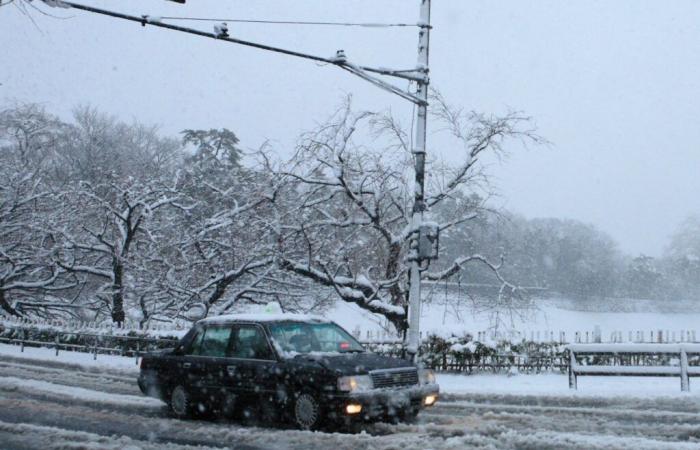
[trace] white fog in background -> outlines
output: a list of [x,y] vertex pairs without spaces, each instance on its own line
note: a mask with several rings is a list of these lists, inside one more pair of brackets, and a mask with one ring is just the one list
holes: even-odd
[[[700,3],[693,1],[533,1],[437,0],[433,7],[431,45],[432,81],[450,101],[478,111],[498,113],[520,109],[535,119],[540,134],[553,142],[551,147],[515,152],[503,165],[491,168],[501,195],[498,204],[530,217],[572,218],[595,224],[613,236],[627,253],[661,255],[670,235],[687,215],[700,212],[697,194],[700,190],[700,126]],[[410,124],[411,106],[333,67],[321,67],[310,62],[70,10],[49,10],[65,20],[32,14],[35,25],[12,5],[0,9],[0,101],[6,105],[16,102],[38,102],[66,118],[75,105],[88,103],[122,118],[160,124],[164,133],[174,134],[186,128],[231,128],[246,147],[256,147],[269,138],[280,153],[290,152],[299,133],[326,119],[347,92],[354,95],[356,108],[389,109]],[[136,14],[246,18],[362,21],[367,22],[416,22],[419,2],[406,0],[296,1],[189,0],[185,7],[159,0],[90,1],[83,3]],[[417,30],[411,27],[392,29],[299,27],[229,24],[230,35],[325,56],[343,48],[352,62],[406,69],[415,65]],[[212,30],[212,23],[178,22]],[[450,154],[434,141],[429,151]]]

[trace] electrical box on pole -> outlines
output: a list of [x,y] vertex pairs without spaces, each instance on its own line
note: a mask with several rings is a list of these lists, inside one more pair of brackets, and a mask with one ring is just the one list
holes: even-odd
[[419,263],[422,261],[429,261],[438,259],[439,255],[439,227],[437,223],[429,222],[424,222],[413,233],[410,240],[408,257],[406,258],[410,261],[415,261]]
[[439,226],[435,223],[425,223],[420,226],[418,237],[418,245],[417,252],[419,260],[433,260],[438,259],[439,253]]

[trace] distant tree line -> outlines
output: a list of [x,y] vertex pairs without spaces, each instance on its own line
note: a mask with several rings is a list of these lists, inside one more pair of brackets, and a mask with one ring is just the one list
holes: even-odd
[[[147,322],[185,317],[195,307],[211,314],[234,310],[239,304],[278,301],[287,310],[313,310],[340,299],[387,318],[400,331],[405,330],[408,286],[407,262],[411,255],[412,158],[409,135],[390,114],[352,111],[348,102],[316,130],[302,135],[291,159],[280,162],[267,147],[244,152],[235,133],[227,129],[186,130],[177,138],[162,136],[156,128],[136,123],[125,123],[89,107],[76,108],[71,121],[62,120],[37,105],[19,105],[0,110],[0,314],[31,317]],[[451,108],[438,94],[433,100],[432,118],[455,140],[459,163],[430,162],[427,202],[441,234],[441,259],[423,272],[423,279],[435,282],[461,277],[475,283],[489,283],[498,287],[499,307],[522,307],[528,296],[519,286],[539,286],[571,296],[697,297],[699,268],[698,220],[688,220],[673,239],[667,257],[657,260],[643,256],[632,258],[620,254],[613,240],[590,225],[553,219],[528,220],[486,207],[488,180],[479,161],[483,155],[502,153],[504,141],[541,142],[528,127],[529,120],[514,113],[498,118]]]
[[[630,255],[621,252],[613,238],[592,225],[573,220],[550,218],[527,219],[517,215],[502,211],[462,225],[454,232],[442,237],[441,248],[447,258],[461,246],[480,248],[491,258],[503,256],[505,263],[500,272],[508,279],[516,280],[521,286],[545,288],[549,294],[577,299],[606,298],[610,297],[666,301],[683,300],[700,300],[700,219],[691,216],[678,226],[662,256]],[[491,274],[483,273],[478,267],[460,277],[463,283],[488,283]]]

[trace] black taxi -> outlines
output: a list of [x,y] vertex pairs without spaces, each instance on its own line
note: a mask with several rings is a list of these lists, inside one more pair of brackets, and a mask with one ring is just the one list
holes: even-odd
[[239,314],[212,317],[198,321],[174,349],[143,355],[138,383],[143,393],[165,400],[176,417],[185,417],[205,411],[228,416],[261,412],[266,419],[274,421],[289,420],[302,429],[315,429],[324,424],[342,423],[354,420],[412,419],[424,408],[434,405],[438,398],[439,389],[432,371],[420,368],[408,361],[370,353],[350,334],[333,322],[320,317],[294,314]]

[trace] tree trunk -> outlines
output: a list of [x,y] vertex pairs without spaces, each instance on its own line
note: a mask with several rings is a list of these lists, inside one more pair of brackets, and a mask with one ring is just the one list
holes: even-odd
[[394,315],[390,316],[387,315],[386,317],[395,328],[398,334],[404,339],[408,328],[408,324],[407,315],[402,316],[398,316]]
[[123,292],[123,275],[124,269],[122,264],[116,259],[113,264],[114,281],[112,287],[113,291],[112,298],[112,320],[120,326],[122,326],[125,320]]
[[11,315],[19,317],[23,316],[17,311],[17,310],[10,305],[6,298],[4,290],[0,289],[0,308],[5,311]]

